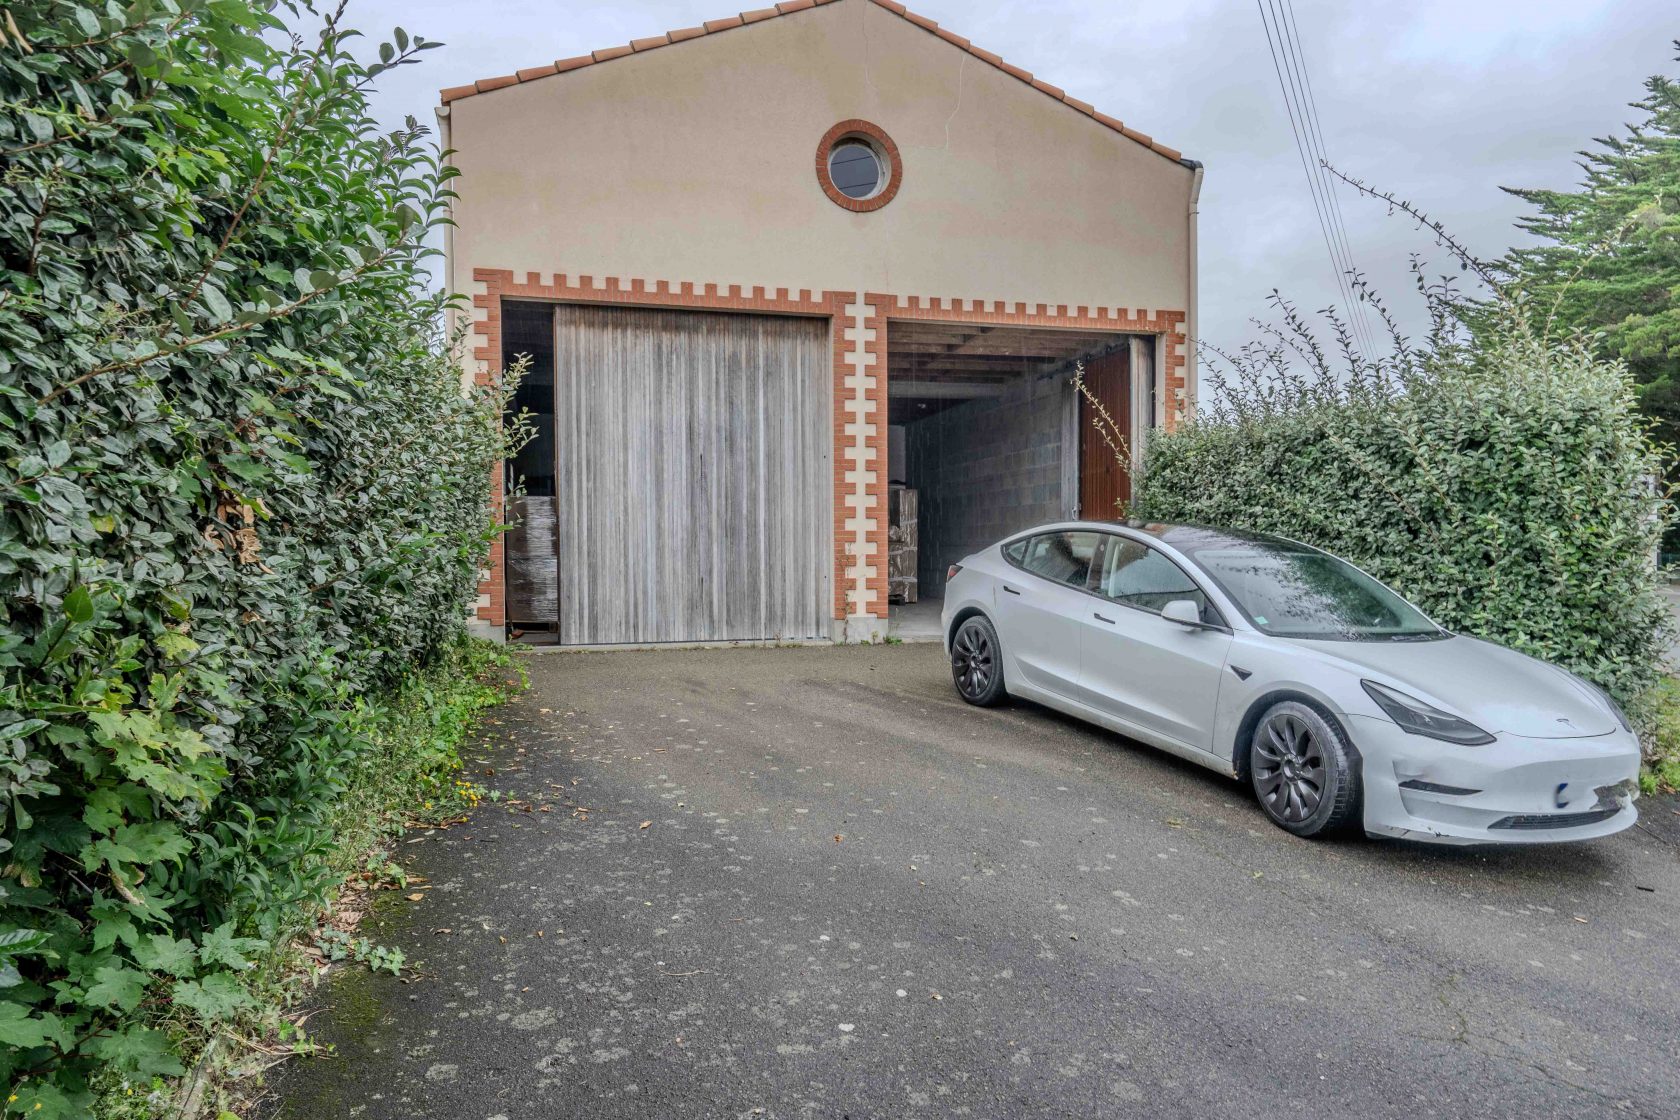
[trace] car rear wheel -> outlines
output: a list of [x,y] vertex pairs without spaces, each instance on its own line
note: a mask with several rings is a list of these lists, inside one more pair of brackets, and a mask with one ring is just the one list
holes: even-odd
[[974,615],[961,624],[951,645],[951,664],[953,680],[959,693],[966,702],[979,706],[993,706],[1006,697],[1002,669],[1001,648],[995,628],[984,615]]
[[1303,838],[1325,836],[1348,829],[1360,815],[1360,778],[1355,753],[1337,726],[1311,705],[1288,699],[1273,705],[1262,715],[1254,730],[1249,759],[1250,780],[1263,811],[1280,827]]

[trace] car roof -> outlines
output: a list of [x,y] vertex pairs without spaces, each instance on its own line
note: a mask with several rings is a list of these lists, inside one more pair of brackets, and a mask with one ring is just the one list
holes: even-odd
[[1301,543],[1281,536],[1245,530],[1213,527],[1193,524],[1151,521],[1133,518],[1110,520],[1080,519],[1043,524],[1011,535],[1005,539],[1011,541],[1044,532],[1071,529],[1111,530],[1122,529],[1150,536],[1176,548],[1258,543],[1296,545]]

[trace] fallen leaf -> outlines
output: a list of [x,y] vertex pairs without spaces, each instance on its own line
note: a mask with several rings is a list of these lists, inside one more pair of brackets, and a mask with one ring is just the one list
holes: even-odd
[[651,819],[647,821],[643,821],[638,827],[642,830],[648,829],[652,824]]
[[409,901],[414,902],[422,901],[425,897],[424,893],[416,892],[406,896]]

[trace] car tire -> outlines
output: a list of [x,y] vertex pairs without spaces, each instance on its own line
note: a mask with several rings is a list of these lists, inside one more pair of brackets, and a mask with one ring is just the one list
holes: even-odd
[[1361,815],[1361,779],[1358,755],[1337,723],[1312,705],[1296,700],[1283,700],[1267,708],[1255,725],[1248,758],[1250,783],[1263,811],[1276,825],[1298,836],[1315,839],[1350,830]]
[[1000,642],[994,626],[985,615],[974,615],[963,621],[958,628],[951,642],[951,664],[953,681],[960,696],[968,703],[983,707],[995,706],[1006,698]]

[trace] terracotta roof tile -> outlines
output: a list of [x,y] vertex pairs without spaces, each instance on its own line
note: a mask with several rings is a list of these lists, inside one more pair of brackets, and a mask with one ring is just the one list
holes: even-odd
[[[543,78],[598,63],[716,33],[830,3],[835,0],[783,0],[773,7],[746,11],[732,17],[706,21],[701,27],[678,29],[663,35],[634,40],[629,44],[595,51],[590,55],[558,60],[551,65],[521,69],[515,74],[483,79],[471,85],[448,87],[439,92],[444,105],[461,98]],[[975,46],[967,39],[942,28],[936,22],[906,9],[898,0],[870,0],[874,4],[925,29],[1017,79],[1027,83],[1124,136],[1172,160],[1182,160],[1182,153],[1124,125],[1120,120],[1096,110],[1088,103],[1069,96],[1060,88],[1036,78],[1029,72],[1004,61],[1000,56]]]

